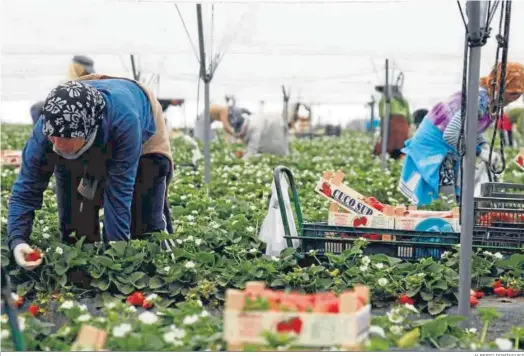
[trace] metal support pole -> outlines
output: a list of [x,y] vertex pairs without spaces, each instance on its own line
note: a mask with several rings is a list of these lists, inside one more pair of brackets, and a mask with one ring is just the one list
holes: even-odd
[[390,110],[390,96],[389,73],[389,61],[390,60],[386,59],[385,66],[385,73],[386,77],[384,91],[385,104],[384,107],[384,116],[382,124],[382,138],[381,167],[384,172],[387,167],[387,162],[386,158],[388,141],[389,136]]
[[130,55],[132,68],[133,76],[133,77],[135,81],[139,81],[140,79],[140,74],[137,70],[135,64],[135,62],[134,55]]
[[210,172],[210,138],[211,134],[210,129],[210,115],[209,110],[210,106],[209,89],[209,84],[211,80],[211,76],[206,72],[205,55],[204,44],[203,25],[201,4],[196,4],[197,14],[199,43],[200,57],[200,77],[204,82],[204,102],[205,100],[204,114],[204,183],[209,184],[211,179]]
[[374,110],[376,101],[375,100],[374,96],[372,94],[371,100],[372,101],[368,103],[370,107],[370,127],[369,131],[372,133],[373,133],[374,115]]
[[[480,70],[481,46],[470,47],[470,55],[468,67],[468,79],[465,128],[465,156],[463,162],[463,172],[464,176],[462,180],[461,193],[461,226],[460,247],[459,304],[458,308],[459,314],[465,317],[464,328],[469,324],[470,310],[469,295],[470,297],[471,277],[472,241],[474,220],[473,212],[474,206],[474,191],[477,129],[478,123],[479,91]],[[480,39],[482,35],[481,30],[481,6],[480,1],[471,1],[467,2],[468,24],[469,37],[474,41]]]
[[289,91],[287,91],[284,85],[282,85],[283,101],[283,118],[285,125],[286,129],[286,133],[288,131],[289,123],[289,105],[288,107],[289,99]]

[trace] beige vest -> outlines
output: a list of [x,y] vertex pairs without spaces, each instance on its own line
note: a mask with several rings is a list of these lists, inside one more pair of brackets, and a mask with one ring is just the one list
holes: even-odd
[[127,78],[116,77],[100,74],[90,74],[76,79],[77,81],[90,80],[117,79],[122,79],[131,81],[137,84],[146,94],[150,102],[154,118],[156,129],[156,133],[147,141],[142,146],[142,155],[154,153],[161,154],[167,157],[173,165],[173,160],[170,145],[170,140],[161,106],[152,93],[144,86],[140,83]]

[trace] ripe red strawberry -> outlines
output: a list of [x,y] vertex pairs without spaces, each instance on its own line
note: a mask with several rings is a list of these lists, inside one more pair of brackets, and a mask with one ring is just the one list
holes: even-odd
[[296,334],[300,334],[301,333],[302,325],[303,323],[301,319],[297,317],[296,317],[292,319],[291,319],[288,324],[290,327],[290,331],[294,331]]
[[498,288],[502,287],[501,281],[499,280],[495,280],[492,285],[493,290],[497,289]]
[[326,309],[327,313],[339,313],[339,304],[338,300],[332,300],[334,301],[327,302],[327,305]]
[[40,251],[39,251],[35,249],[35,250],[27,255],[26,256],[25,258],[27,262],[33,262],[37,261],[41,259],[41,255]]
[[277,324],[277,332],[282,333],[284,333],[290,331],[290,326],[289,326],[287,321],[282,321]]
[[409,304],[413,305],[415,304],[414,300],[410,297],[406,295],[401,295],[399,298],[399,302],[402,304]]
[[478,299],[474,296],[470,296],[470,306],[475,307],[479,304],[479,303]]
[[127,303],[134,306],[141,306],[144,304],[145,298],[142,292],[138,292],[138,291],[127,297]]
[[475,291],[475,297],[478,299],[480,299],[484,297],[485,295],[485,293],[481,291]]
[[381,211],[382,213],[384,209],[384,205],[378,202],[372,204],[373,208],[376,208],[374,209]]
[[142,306],[144,309],[148,309],[152,307],[153,306],[150,302],[146,301],[144,301],[142,305]]
[[507,290],[503,287],[497,287],[499,288],[495,288],[494,291],[495,294],[501,297],[504,297],[508,295]]
[[522,156],[518,156],[517,160],[517,164],[522,167],[524,167],[524,157]]
[[514,298],[518,296],[519,295],[519,291],[517,291],[514,289],[510,287],[508,289],[507,287],[506,293],[507,291],[507,296],[511,298]]
[[39,311],[39,307],[37,305],[33,304],[31,304],[28,309],[29,312],[32,316],[36,316],[37,315]]

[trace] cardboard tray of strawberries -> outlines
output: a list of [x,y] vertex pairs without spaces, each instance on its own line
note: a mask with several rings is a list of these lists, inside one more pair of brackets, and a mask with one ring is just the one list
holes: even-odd
[[331,293],[302,294],[295,292],[276,291],[265,288],[264,282],[247,282],[245,291],[229,289],[226,294],[226,307],[224,313],[224,337],[228,344],[228,351],[242,351],[245,345],[266,343],[265,335],[271,334],[285,334],[291,337],[293,346],[318,347],[340,346],[346,348],[355,348],[368,337],[371,318],[371,307],[368,287],[362,286],[355,286],[354,290],[345,292],[338,296]]
[[7,150],[4,150],[0,151],[0,159],[1,165],[6,166],[16,167],[20,167],[22,162],[22,151]]

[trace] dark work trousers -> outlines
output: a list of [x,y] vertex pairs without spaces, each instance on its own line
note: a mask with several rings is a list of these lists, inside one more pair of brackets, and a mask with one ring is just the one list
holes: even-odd
[[506,130],[507,136],[507,145],[510,145],[508,146],[513,147],[513,134],[512,130],[508,130],[507,132]]
[[[86,241],[91,243],[101,241],[101,236],[100,225],[99,212],[103,205],[104,179],[97,189],[94,197],[91,201],[78,193],[77,188],[85,172],[83,160],[70,160],[60,159],[55,167],[56,189],[62,240],[66,243],[74,243],[80,236],[86,236]],[[172,224],[167,202],[167,188],[172,175],[173,168],[168,158],[159,154],[150,154],[140,157],[133,195],[131,211],[131,238],[142,238],[148,233],[164,231],[172,233]],[[106,162],[101,158],[99,166],[105,171]],[[104,236],[105,242],[112,237]],[[101,172],[104,177],[105,172]]]

